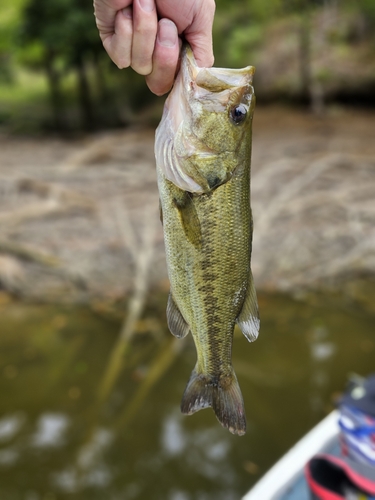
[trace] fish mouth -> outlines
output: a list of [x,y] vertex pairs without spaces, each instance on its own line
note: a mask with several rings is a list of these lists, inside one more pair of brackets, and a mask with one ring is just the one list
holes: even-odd
[[217,93],[231,89],[231,90],[243,88],[251,86],[255,69],[252,65],[239,69],[215,68],[202,68],[197,65],[193,52],[190,46],[185,44],[182,50],[182,67],[181,69],[185,83],[187,89],[193,85],[210,92]]
[[191,48],[188,44],[184,44],[182,51],[181,67],[179,75],[183,87],[181,107],[186,117],[191,112],[191,108],[195,102],[199,101],[205,110],[211,112],[224,112],[230,102],[241,102],[249,106],[254,91],[252,85],[253,77],[255,70],[254,66],[249,66],[239,69],[215,68],[216,67],[204,68],[198,66]]
[[[181,56],[181,66],[174,85],[174,89],[168,98],[166,104],[167,108],[173,108],[180,111],[177,115],[175,122],[180,122],[183,116],[189,113],[189,99],[192,97],[198,100],[210,96],[216,101],[216,106],[221,108],[216,110],[224,109],[233,94],[237,94],[240,100],[244,94],[253,94],[252,82],[255,69],[253,66],[248,66],[241,69],[213,68],[203,68],[198,66],[190,45],[186,44],[182,47]],[[174,95],[178,95],[181,102],[176,106],[174,102]],[[176,87],[183,86],[183,92],[177,92]]]

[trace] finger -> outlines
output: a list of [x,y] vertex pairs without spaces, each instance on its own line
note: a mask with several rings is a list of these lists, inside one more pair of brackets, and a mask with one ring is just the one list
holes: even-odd
[[115,28],[115,21],[117,12],[129,6],[132,4],[132,0],[112,0],[105,2],[102,0],[94,0],[94,13],[97,25],[102,41],[109,35],[114,34]]
[[153,67],[152,73],[146,77],[147,84],[151,91],[157,95],[162,95],[169,91],[173,84],[179,57],[179,41],[177,28],[175,24],[168,19],[161,19],[158,24],[158,29],[152,63]]
[[152,58],[154,50],[158,24],[157,19],[157,13],[154,0],[134,0],[133,7],[133,38],[131,58],[131,66],[136,72],[143,75],[149,75],[152,71]]
[[205,67],[212,67],[214,60],[212,38],[212,29],[215,11],[215,4],[214,0],[205,0],[201,5],[200,10],[195,15],[192,23],[184,32],[185,37],[191,46],[198,66]]
[[130,6],[118,12],[115,19],[114,34],[106,36],[103,41],[103,46],[113,61],[120,69],[123,68],[129,67],[131,63],[131,55],[133,31],[132,8]]

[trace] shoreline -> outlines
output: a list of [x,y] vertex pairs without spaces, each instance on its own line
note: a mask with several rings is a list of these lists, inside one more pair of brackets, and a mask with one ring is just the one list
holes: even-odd
[[[162,230],[160,222],[153,149],[154,130],[125,129],[108,132],[76,140],[0,137],[2,160],[0,167],[0,288],[25,300],[57,302],[81,302],[94,297],[117,302],[134,288],[138,258],[148,258],[147,288],[168,290]],[[252,167],[252,203],[254,226],[252,267],[257,288],[263,291],[296,291],[306,289],[334,289],[349,279],[375,276],[375,207],[372,199],[375,188],[375,144],[371,139],[375,122],[375,113],[344,109],[319,117],[292,109],[271,106],[255,110]]]

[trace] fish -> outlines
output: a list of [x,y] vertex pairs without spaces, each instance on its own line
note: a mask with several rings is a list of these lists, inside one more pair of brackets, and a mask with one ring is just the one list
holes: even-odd
[[243,397],[231,361],[234,328],[237,324],[247,339],[252,342],[257,338],[260,324],[256,293],[250,265],[253,225],[250,204],[250,167],[253,117],[255,98],[252,80],[255,69],[251,65],[242,69],[202,68],[197,65],[191,47],[187,43],[182,47],[180,69],[170,93],[166,100],[161,120],[156,130],[155,141],[156,168],[167,265],[170,288],[166,311],[168,328],[175,337],[183,338],[191,331],[197,352],[197,361],[184,392],[181,403],[181,412],[190,415],[202,409],[211,407],[222,426],[234,434],[243,435],[246,431],[246,420]]

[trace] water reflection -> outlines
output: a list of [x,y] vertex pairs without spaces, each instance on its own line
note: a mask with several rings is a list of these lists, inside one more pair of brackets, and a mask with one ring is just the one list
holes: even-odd
[[51,446],[56,447],[62,446],[64,442],[64,435],[69,423],[69,418],[63,414],[44,414],[39,417],[37,424],[37,429],[34,435],[31,436],[31,446],[43,448]]
[[13,465],[17,461],[19,457],[19,453],[16,449],[10,448],[5,448],[0,451],[0,465],[3,466],[9,466]]
[[9,441],[18,433],[24,422],[25,418],[24,414],[20,413],[16,413],[12,415],[7,415],[0,419],[0,443],[4,442]]
[[168,417],[167,417],[163,424],[162,437],[161,435],[162,446],[164,453],[169,456],[177,456],[183,453],[188,445],[187,437],[182,426],[181,419],[181,415],[175,412]]
[[152,317],[163,326],[166,297],[158,297],[146,313],[140,329],[136,330],[125,356],[122,369],[105,400],[100,399],[100,387],[118,337],[119,325],[117,321],[104,320],[86,310],[59,310],[30,306],[8,305],[2,309],[0,366],[0,498],[6,500],[114,500],[119,499],[224,500],[239,499],[271,464],[309,428],[330,410],[332,394],[342,389],[348,372],[355,371],[363,375],[373,371],[374,342],[373,316],[356,308],[344,307],[329,297],[315,297],[312,302],[276,296],[260,296],[262,331],[257,343],[249,344],[239,331],[235,332],[233,356],[248,415],[248,430],[245,437],[239,438],[222,429],[211,410],[205,410],[189,417],[183,416],[179,409],[180,400],[196,356],[192,340],[178,341],[164,331],[157,335],[149,333],[144,325],[153,323]]

